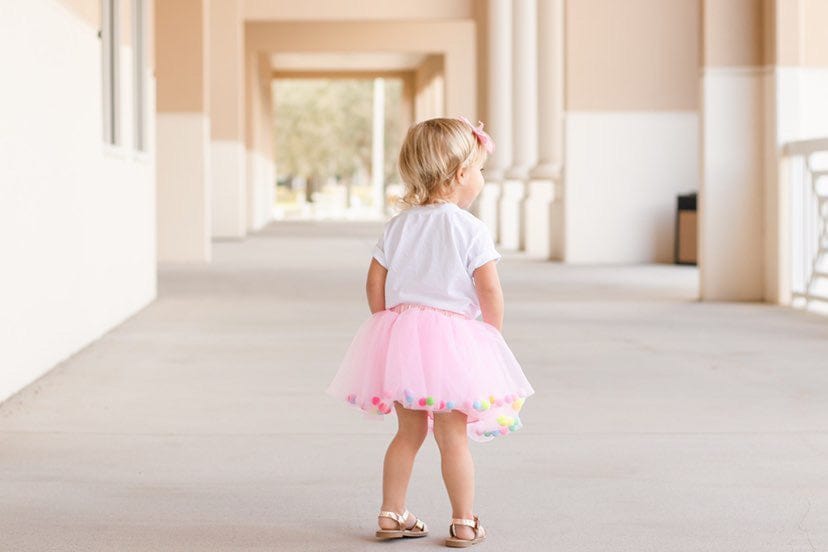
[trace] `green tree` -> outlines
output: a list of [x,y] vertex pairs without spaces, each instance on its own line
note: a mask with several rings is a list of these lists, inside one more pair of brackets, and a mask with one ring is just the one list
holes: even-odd
[[[273,85],[274,117],[274,153],[279,174],[318,179],[329,176],[351,177],[360,166],[367,171],[371,170],[373,81],[369,79],[279,79]],[[396,179],[396,164],[400,143],[400,121],[399,114],[402,85],[400,79],[386,79],[385,174],[386,181]]]

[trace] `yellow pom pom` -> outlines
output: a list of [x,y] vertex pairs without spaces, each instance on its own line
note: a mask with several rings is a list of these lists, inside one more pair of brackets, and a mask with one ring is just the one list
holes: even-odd
[[512,404],[512,408],[516,411],[518,411],[521,409],[525,399],[523,398],[518,398],[520,399],[516,399]]

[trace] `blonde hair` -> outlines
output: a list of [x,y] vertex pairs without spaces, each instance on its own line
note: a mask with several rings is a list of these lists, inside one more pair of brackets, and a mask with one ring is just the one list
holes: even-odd
[[421,122],[409,128],[401,148],[398,163],[399,172],[405,187],[404,195],[400,200],[401,207],[405,208],[430,203],[444,203],[454,189],[454,178],[459,168],[482,164],[488,156],[484,146],[474,134],[470,125],[461,119],[447,118],[433,118]]

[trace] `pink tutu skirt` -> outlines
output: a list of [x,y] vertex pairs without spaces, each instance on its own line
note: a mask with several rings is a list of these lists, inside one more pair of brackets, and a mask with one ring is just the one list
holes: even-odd
[[325,392],[381,419],[394,411],[394,401],[409,409],[424,410],[429,413],[429,431],[433,426],[433,414],[456,410],[467,414],[468,436],[475,441],[489,441],[497,436],[506,435],[523,427],[519,415],[525,399],[534,393],[519,364],[498,330],[492,325],[455,312],[417,304],[401,304],[392,308],[374,313],[361,325],[346,352],[338,371]]

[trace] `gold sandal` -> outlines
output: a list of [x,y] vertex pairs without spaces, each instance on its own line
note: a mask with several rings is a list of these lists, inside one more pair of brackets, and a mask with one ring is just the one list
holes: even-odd
[[[484,529],[482,537],[479,530],[483,529],[479,522],[478,516],[474,515],[474,520],[453,518],[449,530],[451,536],[445,540],[445,545],[449,547],[467,547],[481,542],[486,539],[486,534]],[[474,539],[464,539],[458,538],[454,530],[454,525],[464,525],[472,527],[474,530]]]
[[389,517],[398,523],[398,529],[387,530],[383,529],[376,531],[376,537],[383,540],[407,537],[422,537],[428,535],[428,528],[424,522],[417,518],[414,524],[411,528],[406,528],[405,522],[411,512],[406,509],[402,515],[389,511],[380,511],[377,517]]

